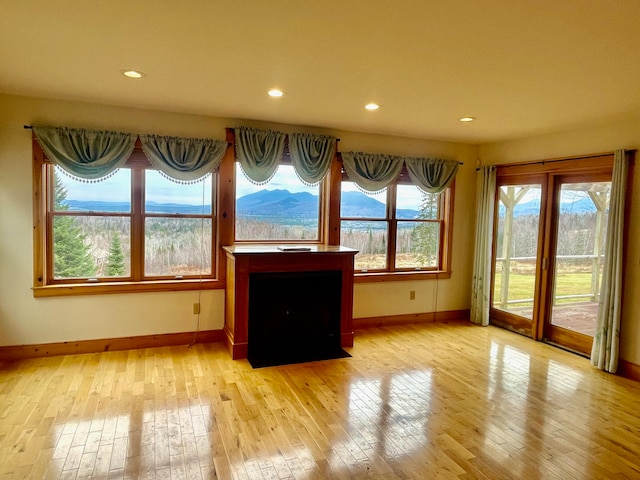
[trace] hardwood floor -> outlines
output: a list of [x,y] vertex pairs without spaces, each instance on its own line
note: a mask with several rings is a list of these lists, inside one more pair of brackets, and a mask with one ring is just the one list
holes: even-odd
[[640,479],[640,384],[595,370],[583,358],[497,328],[455,323],[374,328],[357,331],[351,358],[291,366],[252,370],[246,360],[232,361],[222,344],[205,344],[25,360],[0,365],[0,480],[22,478],[291,479],[362,478],[387,479]]

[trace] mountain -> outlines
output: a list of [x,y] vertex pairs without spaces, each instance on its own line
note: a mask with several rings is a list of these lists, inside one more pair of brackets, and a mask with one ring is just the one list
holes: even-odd
[[[313,217],[317,215],[318,209],[318,197],[307,192],[292,193],[287,190],[263,190],[242,197],[237,200],[237,213],[241,215],[257,217]],[[385,204],[359,191],[351,191],[342,193],[341,212],[342,217],[361,218],[384,218],[386,214],[386,208]],[[411,209],[398,209],[398,218],[416,218],[419,212]]]
[[246,195],[238,199],[236,203],[236,210],[239,215],[258,217],[287,217],[316,216],[318,211],[318,197],[306,192],[291,193],[287,190],[278,189],[276,190],[261,190],[255,193]]
[[385,204],[373,198],[358,191],[351,191],[347,192],[343,192],[341,196],[341,216],[346,217],[355,217],[384,218],[386,215],[386,208]]
[[[70,200],[65,200],[64,203],[69,207],[69,211],[96,212],[123,213],[131,211],[131,202],[117,202]],[[146,203],[146,212],[151,213],[184,214],[194,214],[209,213],[211,210],[211,206],[193,205],[170,203],[159,203],[150,201]]]
[[[570,214],[584,214],[596,212],[595,206],[590,198],[585,197],[573,202],[565,201],[560,204],[560,209],[561,213]],[[539,198],[528,202],[517,204],[514,210],[514,217],[525,215],[538,215],[540,211],[540,203]],[[500,209],[500,215],[504,215],[505,208],[501,204]]]
[[[341,198],[341,216],[349,218],[365,217],[372,218],[384,218],[386,215],[386,208],[385,204],[359,191],[351,191],[347,192],[343,192]],[[402,219],[413,219],[418,217],[420,211],[412,209],[397,209],[397,218]]]
[[113,213],[130,212],[131,208],[131,202],[112,202],[94,201],[72,200],[66,200],[62,202],[67,205],[70,211],[97,212],[111,212]]
[[[281,220],[288,218],[313,218],[317,216],[318,210],[318,197],[307,192],[300,192],[292,193],[285,189],[267,190],[265,189],[239,198],[236,204],[237,214],[246,217],[272,218]],[[386,208],[385,204],[359,191],[343,192],[341,205],[342,217],[361,218],[385,218]],[[120,212],[129,212],[131,208],[130,202],[111,202],[72,200],[64,200],[70,211]],[[146,206],[147,212],[154,213],[183,214],[200,214],[203,210],[202,205],[189,205],[183,204],[147,202]],[[410,219],[416,218],[419,212],[411,209],[398,209],[398,218]],[[211,206],[205,204],[204,211],[209,213]]]

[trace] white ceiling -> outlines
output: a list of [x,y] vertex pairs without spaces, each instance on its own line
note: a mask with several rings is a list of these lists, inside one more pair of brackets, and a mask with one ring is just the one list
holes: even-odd
[[[473,143],[485,143],[567,130],[636,114],[640,108],[640,0],[627,0],[121,0],[1,0],[0,5],[0,92],[226,117]],[[118,71],[128,68],[140,69],[148,75],[142,80],[127,80]],[[278,100],[267,97],[266,90],[277,85],[288,93]],[[370,100],[383,106],[373,114],[362,107]],[[478,120],[466,125],[457,119],[468,114]]]

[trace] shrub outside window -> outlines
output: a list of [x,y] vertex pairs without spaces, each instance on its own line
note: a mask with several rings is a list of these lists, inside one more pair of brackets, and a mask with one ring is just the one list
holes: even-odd
[[140,148],[136,148],[125,166],[112,172],[107,178],[94,182],[87,182],[70,175],[47,159],[38,144],[34,140],[34,198],[36,205],[34,220],[34,296],[140,291],[199,289],[219,285],[216,266],[217,225],[216,216],[217,173],[206,175],[200,180],[189,183],[175,182],[152,167]]

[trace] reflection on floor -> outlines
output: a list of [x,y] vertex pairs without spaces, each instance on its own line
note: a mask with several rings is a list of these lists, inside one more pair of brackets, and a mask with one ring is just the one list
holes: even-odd
[[500,329],[459,324],[434,324],[358,330],[351,358],[253,370],[246,360],[232,362],[221,344],[137,350],[30,360],[0,365],[0,479],[16,478],[315,479],[337,478],[420,479],[544,479],[640,478],[640,384],[594,370],[585,359]]

